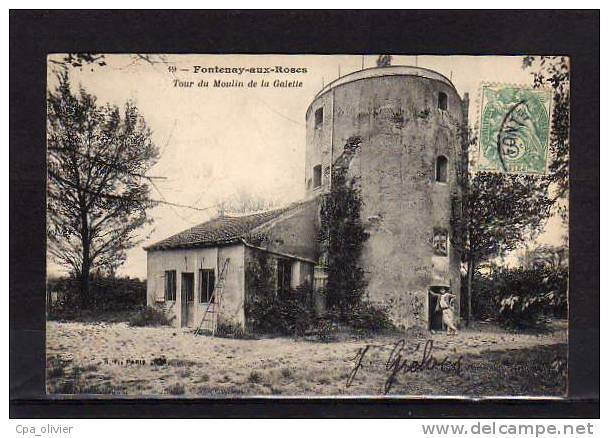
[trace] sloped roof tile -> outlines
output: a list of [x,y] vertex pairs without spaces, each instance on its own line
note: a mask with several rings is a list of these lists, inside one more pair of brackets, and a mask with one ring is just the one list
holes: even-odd
[[215,218],[200,224],[162,240],[144,248],[146,251],[155,250],[171,249],[214,246],[233,243],[245,238],[256,228],[269,222],[279,218],[283,215],[291,213],[311,201],[305,201],[303,202],[298,202],[282,208],[241,216],[232,216],[226,215]]

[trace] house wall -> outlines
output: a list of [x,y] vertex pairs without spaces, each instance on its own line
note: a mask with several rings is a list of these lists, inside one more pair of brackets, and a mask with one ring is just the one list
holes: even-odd
[[244,245],[240,244],[239,245],[223,246],[218,249],[218,254],[219,266],[228,258],[230,259],[227,270],[226,278],[222,294],[222,302],[219,321],[226,323],[234,324],[243,327],[245,326],[245,316],[244,312],[245,296],[245,271],[244,267],[245,253],[245,249]]
[[[225,259],[230,256],[230,261],[222,294],[222,304],[220,312],[220,320],[230,321],[243,325],[244,321],[243,307],[244,297],[243,263],[244,257],[243,244],[221,247],[185,249],[155,250],[147,251],[147,304],[161,309],[172,321],[173,326],[182,327],[181,296],[181,273],[186,272],[194,272],[194,320],[187,326],[196,327],[202,318],[207,306],[205,303],[200,303],[199,278],[198,269],[214,269],[217,283],[220,277],[219,269],[221,270]],[[176,270],[176,301],[165,301],[164,297],[165,291],[164,275],[166,270]]]
[[318,216],[319,204],[315,199],[305,203],[294,211],[284,215],[256,229],[253,235],[248,237],[247,241],[252,243],[269,251],[299,257],[313,261],[317,259],[319,250],[318,244],[319,232]]
[[[352,158],[349,171],[352,176],[359,176],[363,204],[361,216],[370,233],[363,252],[362,265],[367,272],[368,292],[370,300],[390,305],[391,316],[396,324],[403,327],[427,326],[428,304],[428,287],[435,285],[449,285],[457,297],[456,303],[460,303],[460,257],[453,248],[449,248],[449,256],[434,256],[432,247],[433,231],[437,226],[451,232],[451,193],[460,197],[455,171],[459,160],[460,143],[458,133],[463,118],[461,100],[454,88],[442,81],[424,77],[400,75],[368,78],[340,85],[319,96],[312,104],[307,114],[307,176],[311,171],[312,163],[320,157],[331,156],[334,162],[339,158],[348,139],[356,136],[361,138],[360,148]],[[445,184],[435,182],[435,159],[442,154],[449,158],[449,179]],[[314,111],[320,106],[324,106],[324,126],[320,129],[314,127]],[[440,90],[448,95],[448,111],[438,110],[437,100]],[[324,190],[329,190],[329,180],[324,180]]]

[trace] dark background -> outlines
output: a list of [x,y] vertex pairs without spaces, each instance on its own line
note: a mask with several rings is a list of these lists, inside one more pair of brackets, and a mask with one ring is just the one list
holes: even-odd
[[[10,416],[35,418],[114,417],[426,417],[486,418],[519,417],[599,417],[599,110],[600,12],[596,11],[279,11],[268,12],[240,11],[89,11],[10,11],[10,211]],[[568,400],[487,400],[475,401],[374,399],[278,400],[248,399],[236,400],[48,400],[45,394],[45,292],[46,54],[54,52],[151,53],[233,53],[462,54],[569,55],[572,63],[571,124],[569,396]]]

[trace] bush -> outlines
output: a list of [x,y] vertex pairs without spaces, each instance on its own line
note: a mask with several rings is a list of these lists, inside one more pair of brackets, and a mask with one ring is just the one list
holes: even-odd
[[498,310],[499,308],[496,301],[497,290],[494,276],[486,276],[476,272],[473,277],[472,282],[472,287],[473,291],[472,296],[472,312],[476,319],[481,320],[498,320]]
[[97,277],[93,277],[91,288],[92,292],[92,309],[99,311],[120,311],[133,309],[137,307],[146,305],[146,281],[125,277],[118,278]]
[[164,313],[155,308],[148,306],[146,306],[136,313],[129,321],[129,325],[134,326],[156,326],[171,325],[171,322]]
[[330,342],[336,339],[338,330],[336,319],[330,316],[331,315],[327,315],[316,319],[312,327],[312,331],[318,338],[322,342]]
[[277,331],[276,326],[276,322],[278,318],[278,307],[275,303],[276,299],[271,292],[259,289],[247,297],[245,309],[246,320],[252,332],[261,333],[274,333]]
[[79,312],[80,306],[78,301],[79,285],[77,280],[70,278],[60,278],[56,279],[47,279],[47,308],[49,319],[74,319]]
[[[127,277],[108,277],[92,276],[90,286],[90,302],[82,303],[80,299],[80,282],[72,278],[64,278],[48,279],[47,284],[47,306],[49,317],[55,319],[75,319],[86,309],[95,313],[123,311],[129,310],[146,305],[146,281]],[[51,296],[56,297],[56,301],[51,302]]]
[[376,306],[368,302],[361,302],[353,308],[346,322],[354,329],[362,334],[366,334],[383,331],[394,327],[388,315],[387,308]]
[[519,268],[515,269],[499,269],[489,276],[484,276],[477,273],[474,278],[474,291],[472,303],[474,313],[477,318],[492,319],[504,325],[518,328],[543,326],[548,317],[567,317],[567,294],[568,272],[566,268],[535,267],[530,269]]
[[295,290],[291,290],[283,294],[276,300],[279,326],[281,333],[299,336],[303,336],[313,323],[314,315],[309,301],[310,293],[309,289],[305,287],[300,287]]
[[277,294],[269,293],[262,293],[252,297],[248,305],[248,319],[254,332],[279,334],[300,336],[304,335],[314,322],[314,314],[311,303],[312,290],[308,287],[304,286],[296,289]]
[[386,308],[379,307],[367,302],[359,303],[346,312],[330,309],[322,317],[317,317],[313,308],[313,290],[309,287],[301,287],[275,296],[262,295],[251,299],[248,308],[248,319],[254,332],[299,336],[313,333],[323,342],[329,342],[336,338],[338,321],[350,326],[361,335],[378,332],[393,328]]

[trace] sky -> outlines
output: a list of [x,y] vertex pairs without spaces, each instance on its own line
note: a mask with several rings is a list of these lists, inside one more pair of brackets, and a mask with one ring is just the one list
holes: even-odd
[[[152,131],[152,138],[161,151],[160,159],[148,174],[167,178],[155,181],[156,187],[152,192],[153,198],[208,209],[201,211],[158,204],[149,213],[155,223],[139,232],[144,242],[128,252],[126,262],[119,270],[118,274],[146,278],[146,254],[143,247],[209,219],[218,211],[213,207],[223,199],[246,193],[282,204],[300,199],[304,192],[305,112],[314,97],[325,84],[354,71],[375,66],[377,55],[210,55],[161,55],[154,58],[162,62],[151,64],[133,55],[105,55],[106,66],[70,70],[73,87],[81,86],[97,97],[100,104],[110,103],[122,107],[129,99],[135,103]],[[411,65],[432,69],[450,78],[461,96],[470,94],[470,123],[473,127],[477,112],[478,93],[482,82],[532,84],[531,72],[522,70],[522,56],[393,56],[392,65]],[[216,66],[220,68],[277,67],[306,69],[306,73],[266,74],[201,73]],[[540,239],[543,243],[558,244],[564,232],[558,219],[549,220],[546,233]],[[233,80],[243,82],[244,87],[213,88],[214,79],[229,82]],[[302,82],[300,87],[272,87],[275,79]],[[50,62],[47,82],[51,88],[57,83]],[[59,267],[50,262],[48,268],[49,274],[61,273]],[[260,79],[269,80],[269,88],[260,88]],[[257,80],[258,88],[246,87],[249,80]],[[176,81],[195,84],[190,87],[176,86]],[[197,87],[200,80],[209,81],[209,87]],[[194,73],[195,65],[201,68]]]

